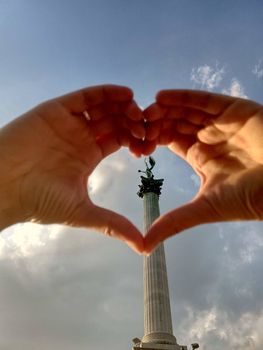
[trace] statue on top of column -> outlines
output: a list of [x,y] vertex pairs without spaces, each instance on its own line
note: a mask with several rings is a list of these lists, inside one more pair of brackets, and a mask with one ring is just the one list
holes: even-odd
[[139,186],[139,192],[137,193],[139,197],[143,198],[143,195],[146,193],[152,192],[157,194],[159,196],[161,192],[161,187],[163,183],[163,179],[154,179],[154,174],[153,176],[152,169],[154,168],[155,164],[155,160],[150,156],[148,161],[148,163],[146,157],[144,161],[146,166],[146,171],[138,170],[138,172],[143,173],[147,176],[141,176],[141,183]]
[[153,157],[149,156],[149,158],[150,168],[147,162],[147,160],[145,157],[144,161],[146,166],[146,170],[144,171],[139,170],[137,171],[145,174],[146,174],[147,178],[149,179],[153,179],[154,177],[154,176],[151,170],[153,169],[155,165],[155,161]]

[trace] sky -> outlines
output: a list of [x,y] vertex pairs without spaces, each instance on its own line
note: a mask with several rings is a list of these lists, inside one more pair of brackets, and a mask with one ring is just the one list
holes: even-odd
[[[0,0],[0,126],[7,123],[44,100],[87,86],[109,83],[126,85],[134,90],[135,97],[142,109],[153,102],[157,91],[164,88],[183,88],[208,90],[251,99],[263,104],[263,6],[261,0],[135,0],[131,1],[119,0],[44,0]],[[43,226],[29,223],[15,225],[4,230],[0,237],[0,350],[42,350],[131,349],[133,337],[143,337],[143,303],[142,258],[120,242],[85,229],[74,229],[57,225]],[[260,350],[263,343],[263,248],[262,221],[203,225],[190,229],[166,241],[166,252],[174,333],[179,344],[188,346],[197,341],[203,350]],[[124,149],[107,158],[97,167],[90,180],[91,196],[94,202],[125,215],[142,230],[143,211],[142,201],[136,194],[139,182],[138,169],[144,169],[143,159],[135,159]],[[158,148],[153,155],[156,160],[155,176],[165,179],[159,207],[163,213],[190,200],[198,190],[199,180],[189,166],[165,148]]]

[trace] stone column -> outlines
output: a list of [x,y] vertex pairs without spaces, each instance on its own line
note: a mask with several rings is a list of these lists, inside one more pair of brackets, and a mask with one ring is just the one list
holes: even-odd
[[[169,293],[168,282],[164,246],[162,242],[149,257],[144,256],[144,336],[142,340],[143,343],[168,344],[177,344],[173,333]],[[160,215],[159,210],[159,205],[158,194],[151,192],[143,194],[144,210],[144,230],[146,232],[156,218]]]
[[[142,339],[136,338],[133,339],[133,350],[139,350],[142,348],[150,350],[187,350],[187,347],[178,345],[173,332],[170,303],[167,273],[164,246],[162,242],[149,257],[144,256],[144,266],[143,270],[144,276],[144,335]],[[156,162],[150,156],[149,161],[151,168],[145,160],[146,167],[146,171],[140,171],[148,176],[141,176],[141,183],[139,186],[138,196],[143,198],[144,208],[144,231],[146,232],[152,224],[155,219],[159,217],[159,197],[164,179],[155,179],[151,171]]]

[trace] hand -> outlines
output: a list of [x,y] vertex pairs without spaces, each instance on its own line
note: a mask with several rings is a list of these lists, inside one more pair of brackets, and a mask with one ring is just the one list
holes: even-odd
[[101,231],[105,234],[125,241],[135,250],[139,252],[143,251],[143,239],[137,228],[121,215],[95,205],[91,201],[87,193],[87,182],[90,175],[101,160],[124,145],[130,147],[132,152],[138,155],[141,153],[141,140],[144,136],[143,116],[141,111],[133,100],[132,90],[124,87],[109,85],[88,88],[45,102],[9,124],[0,130],[0,157],[1,161],[0,190],[1,201],[0,205],[1,221],[2,228],[18,222],[32,221],[45,224],[58,223],[79,227],[85,227]]
[[235,220],[263,220],[263,106],[252,101],[202,91],[168,90],[158,93],[156,103],[150,106],[145,112],[145,117],[148,121],[146,133],[146,138],[157,144],[167,145],[173,152],[187,161],[201,178],[201,183],[199,191],[195,198],[189,203],[158,218],[149,231],[145,239],[145,251],[150,252],[161,241],[185,229],[204,223]]

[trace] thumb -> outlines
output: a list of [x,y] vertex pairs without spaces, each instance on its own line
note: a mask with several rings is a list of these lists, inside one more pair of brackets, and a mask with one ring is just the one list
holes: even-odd
[[123,216],[118,214],[113,211],[85,202],[79,209],[74,218],[74,226],[85,227],[101,232],[107,236],[113,237],[123,241],[131,248],[138,253],[142,253],[144,249],[143,237],[138,229],[127,219]]
[[206,198],[202,196],[203,197],[198,197],[189,203],[167,213],[161,216],[156,220],[154,222],[147,233],[144,239],[144,252],[147,254],[151,253],[156,246],[167,238],[171,236],[179,233],[184,230],[200,224],[209,223],[213,222],[220,221],[219,217],[216,212],[213,208],[209,203]]

